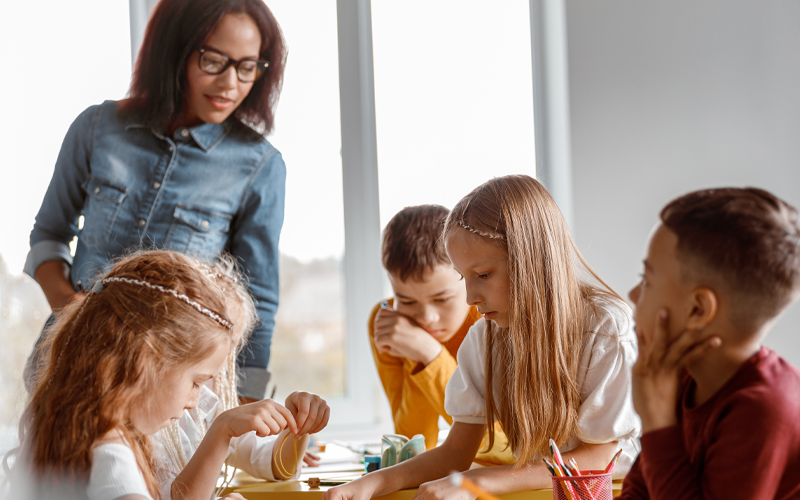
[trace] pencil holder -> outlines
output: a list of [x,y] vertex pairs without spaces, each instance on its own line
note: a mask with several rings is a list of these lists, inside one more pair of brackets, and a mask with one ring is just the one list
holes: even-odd
[[612,491],[612,474],[595,471],[581,471],[582,475],[569,477],[552,476],[553,494],[554,500],[612,500],[613,496]]

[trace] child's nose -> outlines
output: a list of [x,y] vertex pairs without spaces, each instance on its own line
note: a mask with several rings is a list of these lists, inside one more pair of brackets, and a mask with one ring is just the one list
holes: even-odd
[[438,321],[439,317],[438,310],[437,312],[436,308],[430,305],[427,305],[422,308],[421,314],[417,320],[420,324],[427,326],[431,325],[437,321]]
[[197,391],[193,391],[192,397],[190,399],[187,403],[185,407],[185,409],[190,410],[196,407],[199,401],[199,390],[195,390]]
[[474,306],[481,302],[479,294],[472,288],[468,286],[467,288],[466,301],[469,306]]
[[640,291],[641,283],[640,283],[630,290],[628,296],[631,301],[635,304],[638,302],[638,299]]

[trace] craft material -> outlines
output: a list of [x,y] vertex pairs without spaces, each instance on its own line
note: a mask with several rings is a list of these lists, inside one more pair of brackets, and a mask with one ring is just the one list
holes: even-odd
[[418,455],[425,451],[425,439],[423,435],[419,434],[410,439],[405,436],[397,434],[384,434],[382,439],[380,468],[386,468]]
[[292,477],[297,473],[298,465],[298,459],[297,440],[293,440],[294,462],[294,468],[290,472],[283,462],[283,452],[284,446],[287,440],[292,434],[288,432],[286,434],[279,444],[276,455],[277,459],[275,463],[279,473],[283,478],[287,479]]
[[[544,463],[552,475],[553,495],[555,500],[611,500],[612,496],[610,471],[581,471],[573,456],[565,463],[555,442],[551,438],[550,445],[553,461],[543,458]],[[606,469],[612,468],[618,453]]]
[[380,469],[381,463],[381,455],[365,455],[365,473],[369,473]]
[[480,488],[473,482],[468,479],[461,473],[455,473],[450,476],[451,481],[453,485],[469,491],[478,497],[488,500],[500,500],[499,497],[493,495]]
[[350,480],[342,479],[321,479],[316,477],[312,477],[307,480],[308,488],[318,488],[321,486],[338,486],[350,482]]

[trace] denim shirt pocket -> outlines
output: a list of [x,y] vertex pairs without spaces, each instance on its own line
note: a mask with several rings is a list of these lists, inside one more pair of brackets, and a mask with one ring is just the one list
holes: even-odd
[[165,246],[169,249],[207,258],[216,256],[222,253],[227,242],[232,215],[187,205],[178,204],[173,213],[173,219],[165,241]]
[[106,243],[110,239],[116,219],[123,201],[127,195],[127,188],[98,177],[91,176],[82,186],[88,196],[85,202],[82,214],[84,218],[84,225],[78,237],[86,243]]

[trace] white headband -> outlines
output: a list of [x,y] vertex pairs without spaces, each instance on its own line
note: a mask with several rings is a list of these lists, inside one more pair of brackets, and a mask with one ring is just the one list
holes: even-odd
[[218,322],[219,324],[228,329],[232,329],[233,325],[218,314],[203,306],[199,303],[191,299],[187,296],[179,293],[174,290],[165,288],[160,285],[155,285],[145,281],[138,280],[119,277],[112,277],[99,280],[92,289],[93,292],[98,293],[102,291],[104,285],[110,282],[121,282],[143,286],[165,293],[170,294],[191,306],[201,313],[204,314]]
[[494,239],[507,240],[504,236],[496,234],[489,233],[475,229],[467,225],[464,222],[460,221],[457,223],[463,228],[473,233],[486,238]]

